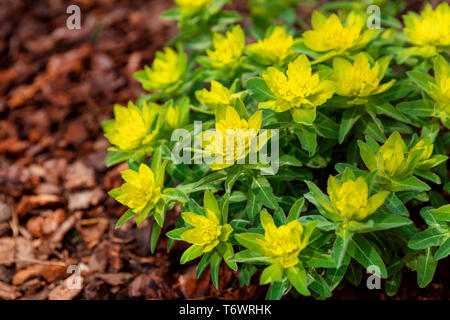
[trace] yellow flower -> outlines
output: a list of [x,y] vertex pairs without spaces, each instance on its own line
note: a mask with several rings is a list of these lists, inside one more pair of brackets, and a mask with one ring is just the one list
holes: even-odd
[[308,59],[305,55],[301,55],[289,64],[287,70],[286,75],[274,67],[270,67],[262,73],[262,77],[273,94],[277,99],[260,103],[259,108],[271,109],[277,112],[283,112],[290,109],[295,122],[308,125],[312,125],[316,115],[315,108],[324,103],[333,95],[337,88],[336,83],[328,80],[320,80],[318,74],[312,74],[311,66]]
[[174,104],[173,102],[169,102],[165,115],[165,129],[171,132],[173,130],[181,127],[187,124],[189,117],[189,98],[184,98]]
[[388,176],[393,177],[402,174],[407,168],[407,161],[404,154],[408,151],[406,145],[398,132],[394,132],[380,148],[376,156],[377,164],[377,168]]
[[189,16],[194,14],[201,10],[204,7],[208,5],[213,1],[211,0],[175,0],[175,2],[181,9],[181,11],[182,15]]
[[272,263],[280,263],[285,269],[296,265],[299,261],[298,256],[301,250],[305,248],[308,244],[309,236],[305,236],[304,229],[302,225],[296,220],[289,222],[288,224],[277,227],[274,223],[272,216],[266,212],[260,212],[260,220],[265,232],[264,239],[266,240],[261,244],[267,256],[271,257],[274,259]]
[[388,178],[403,178],[408,169],[408,158],[405,156],[408,151],[407,147],[400,134],[397,132],[392,133],[383,145],[379,149],[377,153],[373,153],[367,145],[358,140],[358,142],[361,152],[361,156],[368,169],[372,172],[379,169],[378,175]]
[[450,46],[450,8],[448,3],[442,2],[433,10],[430,4],[426,4],[424,9],[420,14],[420,16],[414,13],[410,13],[402,17],[406,26],[403,30],[410,42],[418,46],[429,46],[437,48],[439,52],[440,47],[445,47]]
[[258,150],[257,135],[260,129],[262,122],[262,111],[256,112],[249,120],[241,119],[238,113],[233,107],[227,106],[228,107],[216,109],[216,119],[215,130],[203,132],[202,136],[204,152],[212,156],[214,160],[210,166],[212,170],[220,170],[232,166],[237,162],[244,163],[247,155],[251,152],[255,152]]
[[339,54],[347,50],[351,51],[360,49],[366,45],[376,34],[378,32],[376,29],[372,29],[363,31],[365,23],[365,16],[351,11],[346,20],[346,26],[343,25],[337,15],[333,14],[327,18],[317,11],[314,11],[312,15],[312,24],[313,30],[307,31],[303,35],[305,45],[311,49],[318,52],[324,52],[333,51]]
[[435,58],[434,63],[434,69],[435,79],[434,83],[428,82],[431,88],[430,95],[436,103],[436,111],[438,112],[438,116],[446,123],[450,122],[449,117],[450,119],[450,66],[448,62],[440,55]]
[[195,92],[195,95],[198,101],[203,105],[214,111],[217,106],[228,106],[233,104],[232,95],[229,89],[224,86],[218,81],[212,80],[211,83],[211,87],[210,91],[204,88]]
[[427,137],[419,141],[414,147],[409,150],[406,145],[400,134],[397,131],[392,133],[383,145],[376,152],[366,144],[361,141],[358,141],[361,157],[367,168],[372,172],[378,170],[378,175],[388,179],[401,180],[411,177],[416,169],[428,169],[434,167],[447,160],[448,157],[444,155],[436,155],[432,156],[433,146],[431,138]]
[[338,57],[334,58],[333,63],[333,75],[330,79],[334,80],[338,84],[338,88],[336,92],[337,95],[354,98],[349,104],[363,104],[367,102],[366,97],[384,92],[394,85],[395,79],[382,85],[380,83],[385,73],[391,57],[385,57],[375,62],[374,66],[371,68],[365,53],[359,53],[356,57],[355,62],[352,64],[346,59]]
[[110,195],[114,197],[119,202],[127,206],[137,213],[145,208],[149,211],[149,210],[153,209],[160,198],[161,187],[155,185],[155,181],[154,174],[148,166],[142,163],[139,168],[139,172],[129,169],[121,172],[121,176],[126,182],[120,187],[110,191]]
[[258,57],[261,62],[266,65],[284,65],[286,61],[290,59],[295,53],[290,47],[295,43],[293,36],[287,36],[286,32],[284,28],[279,26],[275,26],[269,35],[266,35],[265,39],[260,40],[256,43],[248,45],[247,50],[252,54]]
[[187,55],[181,51],[177,53],[171,47],[166,47],[163,52],[157,51],[151,68],[145,65],[144,69],[135,73],[136,79],[143,84],[144,89],[149,91],[170,90],[179,82],[185,73],[187,62]]
[[376,211],[384,202],[389,193],[388,191],[381,191],[369,197],[368,186],[363,177],[359,177],[355,180],[348,179],[342,183],[331,175],[328,180],[327,191],[334,209],[338,214],[340,221],[357,221],[362,220]]
[[229,224],[222,224],[221,221],[222,217],[216,200],[212,194],[206,191],[204,197],[205,215],[198,214],[190,212],[183,212],[182,215],[183,220],[189,225],[193,227],[184,232],[179,236],[185,241],[193,244],[194,246],[188,249],[189,251],[204,252],[208,252],[215,248],[220,242],[226,242],[233,229]]
[[227,30],[226,36],[219,33],[214,33],[212,42],[213,42],[214,51],[209,49],[206,52],[210,59],[213,67],[218,69],[222,69],[229,68],[234,69],[239,59],[242,55],[245,45],[245,36],[243,31],[239,25],[238,25],[233,28],[231,32]]
[[114,106],[114,111],[115,119],[107,121],[103,124],[106,138],[114,145],[115,145],[122,151],[128,152],[143,148],[143,151],[151,151],[155,139],[158,134],[158,130],[151,130],[152,124],[161,111],[161,107],[159,105],[152,103],[147,105],[144,101],[141,112],[141,110],[131,102],[129,102],[128,107],[117,105]]
[[432,139],[428,137],[426,138],[421,140],[409,151],[412,153],[418,150],[421,150],[422,152],[421,156],[419,158],[419,164],[420,164],[424,162],[430,158],[433,152],[433,145],[431,140]]

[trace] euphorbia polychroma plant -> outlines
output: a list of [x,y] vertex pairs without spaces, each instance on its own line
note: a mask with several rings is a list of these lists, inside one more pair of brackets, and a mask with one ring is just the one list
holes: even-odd
[[[450,185],[446,163],[450,145],[450,64],[450,7],[445,1],[434,8],[427,3],[419,14],[412,12],[399,16],[404,7],[402,1],[372,1],[385,8],[379,29],[367,23],[369,16],[362,2],[333,2],[314,11],[311,17],[296,17],[295,1],[249,1],[251,14],[245,28],[239,24],[242,18],[237,12],[223,10],[226,0],[176,0],[176,8],[165,12],[161,18],[177,21],[180,32],[163,50],[157,53],[151,65],[136,73],[135,77],[149,93],[125,106],[115,105],[114,119],[104,122],[105,135],[112,144],[107,159],[109,167],[125,161],[129,168],[121,173],[125,183],[110,192],[111,196],[130,209],[117,221],[117,228],[134,217],[138,226],[146,219],[155,219],[151,235],[151,248],[154,253],[162,229],[169,238],[168,250],[176,240],[191,244],[179,259],[181,264],[195,259],[198,277],[209,265],[212,282],[218,289],[221,263],[236,271],[241,285],[248,285],[252,277],[258,277],[260,285],[268,285],[267,299],[279,299],[291,290],[320,299],[331,297],[334,289],[342,284],[358,286],[369,269],[383,278],[387,295],[395,295],[401,283],[403,270],[416,270],[419,288],[431,283],[438,262],[450,254],[450,206],[447,201]],[[165,214],[178,203],[176,225],[165,224]],[[174,158],[174,153],[183,153],[183,161]],[[254,152],[267,155],[251,159]]]

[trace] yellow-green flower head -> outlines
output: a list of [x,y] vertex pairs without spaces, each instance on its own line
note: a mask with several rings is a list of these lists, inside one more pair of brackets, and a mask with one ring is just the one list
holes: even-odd
[[377,153],[373,153],[365,144],[360,141],[358,141],[361,151],[361,156],[368,169],[372,172],[379,169],[379,175],[388,178],[397,178],[402,177],[408,171],[408,159],[404,156],[408,151],[405,143],[400,134],[397,132],[392,133],[383,145],[379,149]]
[[418,46],[428,46],[443,47],[450,46],[450,8],[448,3],[442,2],[433,10],[430,4],[426,4],[424,9],[420,14],[420,16],[414,13],[410,13],[407,15],[403,16],[404,22],[406,26],[403,30],[409,41]]
[[295,41],[293,36],[287,36],[286,31],[283,27],[276,26],[268,36],[267,34],[264,40],[260,40],[256,43],[248,45],[247,49],[250,53],[259,57],[258,60],[263,62],[267,65],[284,65],[286,61],[290,59],[295,53],[291,48]]
[[436,107],[439,117],[444,120],[448,119],[450,116],[450,66],[446,59],[441,56],[437,56],[434,61],[434,65],[435,83],[429,82],[431,89],[430,95],[436,103]]
[[406,170],[407,165],[407,161],[404,154],[408,151],[405,143],[401,136],[398,132],[394,132],[380,148],[376,156],[377,158],[377,166],[380,171],[385,173],[388,176],[393,177],[402,173]]
[[377,29],[363,30],[365,23],[365,18],[364,14],[350,12],[346,20],[346,26],[343,25],[336,14],[332,14],[328,18],[317,11],[314,11],[312,15],[312,24],[313,30],[306,31],[303,35],[305,45],[311,49],[318,52],[323,52],[334,51],[338,53],[341,53],[348,50],[351,51],[360,49],[366,45],[377,33]]
[[175,2],[181,9],[181,11],[182,15],[189,16],[194,14],[201,10],[202,8],[207,6],[208,5],[213,1],[211,0],[175,0]]
[[410,154],[414,154],[413,153],[418,151],[422,151],[421,156],[420,155],[417,165],[418,169],[419,168],[423,166],[427,166],[429,163],[433,163],[433,159],[429,159],[432,157],[433,150],[433,146],[434,147],[430,137],[426,137],[418,142],[417,143],[410,151]]
[[229,89],[224,86],[218,81],[212,80],[211,85],[210,91],[204,88],[195,92],[195,95],[198,101],[203,105],[214,111],[217,106],[228,106],[233,104],[232,94]]
[[345,222],[362,220],[376,211],[384,202],[389,193],[388,191],[381,191],[369,197],[368,186],[363,177],[359,177],[355,180],[349,179],[341,183],[337,178],[330,176],[328,180],[327,191],[334,209],[338,214],[340,220]]
[[318,72],[313,75],[310,63],[306,55],[301,55],[289,64],[286,73],[286,75],[274,67],[270,67],[262,73],[262,77],[273,94],[277,99],[260,103],[259,108],[271,109],[277,112],[283,112],[290,109],[295,122],[311,125],[316,117],[315,108],[324,103],[333,95],[337,88],[336,83],[329,80],[320,80]]
[[220,33],[214,33],[212,42],[213,42],[214,51],[209,49],[206,52],[210,59],[211,59],[211,63],[214,68],[221,69],[229,68],[233,69],[236,65],[239,59],[242,55],[245,45],[245,36],[243,31],[239,25],[238,25],[233,28],[231,32],[227,30],[226,37]]
[[126,182],[121,187],[114,189],[110,192],[115,198],[119,202],[127,206],[137,213],[145,208],[150,210],[155,207],[156,204],[160,198],[161,187],[155,185],[155,181],[154,174],[148,166],[142,163],[139,168],[139,172],[129,169],[121,172],[121,176]]
[[171,47],[166,47],[163,52],[160,51],[156,52],[152,67],[145,66],[143,71],[138,71],[135,75],[138,80],[143,84],[144,89],[151,91],[157,91],[169,89],[181,80],[186,71],[187,61],[187,55],[181,51],[177,53]]
[[380,83],[385,73],[391,57],[385,57],[375,62],[373,67],[370,66],[368,59],[365,53],[359,53],[356,58],[353,64],[344,58],[336,57],[333,61],[333,75],[330,79],[334,80],[338,84],[337,95],[354,98],[351,104],[363,104],[367,101],[366,97],[384,92],[394,85],[395,79],[382,85]]
[[104,125],[105,135],[108,140],[119,149],[126,152],[133,151],[140,148],[145,148],[146,151],[151,151],[155,139],[158,134],[157,130],[152,131],[151,126],[155,119],[161,113],[161,107],[158,105],[153,103],[149,104],[143,103],[142,110],[141,110],[131,102],[130,102],[127,107],[116,105],[114,107],[115,120],[106,121]]
[[175,129],[177,129],[186,125],[189,119],[189,99],[186,97],[181,99],[175,103],[171,101],[164,106],[166,109],[164,120],[165,124],[163,128],[170,132],[171,132]]
[[305,237],[303,227],[297,220],[292,221],[285,225],[278,227],[275,225],[271,215],[264,211],[260,213],[260,220],[265,232],[264,239],[263,248],[266,253],[266,255],[274,258],[274,263],[279,262],[285,269],[296,265],[299,261],[298,256],[301,250],[307,246],[309,237]]
[[[257,112],[247,120],[241,118],[237,112],[233,107],[227,106],[228,107],[216,109],[216,119],[215,130],[202,132],[203,149],[215,159],[210,166],[212,170],[220,170],[234,165],[239,160],[245,159],[250,151],[256,152],[258,148],[257,135],[261,127],[262,121],[262,111]],[[256,150],[249,150],[255,145]]]
[[215,213],[209,209],[205,208],[206,216],[189,212],[183,212],[182,215],[183,220],[193,228],[188,230],[181,234],[182,239],[194,245],[203,247],[203,252],[208,252],[215,248],[221,241],[223,242],[227,241],[229,236],[232,231],[232,228],[229,224],[221,225],[219,219]]

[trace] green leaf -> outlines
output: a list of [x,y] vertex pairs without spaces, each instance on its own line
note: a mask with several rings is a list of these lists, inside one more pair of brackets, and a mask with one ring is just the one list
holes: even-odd
[[305,199],[303,197],[299,199],[292,205],[287,218],[286,223],[288,223],[295,220],[299,218],[300,215],[302,210],[305,203]]
[[340,267],[331,269],[327,269],[327,273],[326,274],[325,279],[330,289],[333,290],[338,286],[344,276],[349,264],[351,259],[349,255],[345,255]]
[[262,204],[251,189],[250,189],[248,193],[248,200],[247,205],[245,209],[246,217],[247,215],[248,220],[252,221],[256,221],[255,220],[262,208]]
[[235,239],[242,245],[247,248],[263,256],[266,254],[263,246],[265,242],[265,238],[261,234],[255,233],[240,233],[242,234],[237,234],[235,235]]
[[184,252],[180,259],[180,263],[183,264],[196,258],[200,256],[203,252],[203,246],[193,245],[186,250]]
[[362,265],[366,268],[373,266],[377,266],[380,270],[380,278],[387,278],[387,271],[383,261],[373,244],[369,241],[363,236],[359,234],[355,234],[349,243],[348,250],[351,256]]
[[106,157],[106,166],[109,167],[110,167],[116,164],[126,161],[127,159],[131,157],[131,153],[119,151],[109,151]]
[[277,281],[273,282],[272,282],[270,286],[266,296],[266,300],[279,300],[282,298],[284,290],[284,284],[282,280]]
[[277,281],[281,279],[283,275],[283,268],[279,263],[275,263],[265,268],[261,274],[260,283],[262,285]]
[[339,229],[336,235],[337,235],[332,251],[332,255],[336,263],[336,268],[340,268],[340,267],[345,260],[346,255],[347,257],[347,252],[350,241],[354,234],[343,228]]
[[420,288],[426,287],[432,280],[436,269],[437,263],[433,258],[431,248],[427,248],[418,258],[417,265],[417,281]]
[[162,229],[157,223],[153,223],[150,242],[151,246],[151,253],[153,254],[156,248],[157,243]]
[[278,203],[277,199],[274,195],[270,184],[266,178],[261,176],[258,176],[253,178],[251,186],[252,191],[259,200],[267,207],[271,209],[277,209],[278,207]]
[[382,114],[390,117],[396,120],[401,121],[407,123],[411,123],[411,122],[405,115],[400,112],[389,103],[385,103],[383,104],[378,106],[377,104],[376,109],[376,110],[378,114]]
[[202,256],[202,257],[197,266],[196,273],[197,280],[199,278],[201,274],[204,270],[209,264],[211,259],[211,251],[206,253]]
[[420,249],[424,249],[433,246],[439,246],[449,236],[438,227],[432,227],[425,230],[414,235],[408,243],[408,247],[416,250]]
[[407,225],[412,224],[412,221],[408,218],[395,214],[383,214],[379,213],[381,214],[375,214],[370,217],[370,218],[373,222],[373,226],[366,230],[363,231],[366,232],[371,232],[375,231],[391,229],[396,228]]
[[428,100],[419,100],[415,101],[407,101],[397,104],[396,108],[402,112],[403,113],[409,115],[421,117],[429,117],[433,116],[434,112],[434,106],[432,102]]
[[409,78],[423,90],[429,93],[430,92],[432,91],[430,84],[435,82],[433,78],[429,75],[425,73],[413,70],[414,71],[408,71],[407,74]]
[[123,224],[131,219],[137,215],[139,214],[137,213],[135,213],[132,209],[128,209],[119,219],[117,222],[115,227],[116,229],[123,225]]
[[192,229],[192,227],[184,227],[182,228],[178,228],[170,231],[166,233],[166,236],[171,239],[176,240],[183,240],[181,237],[182,234],[186,231]]
[[440,247],[436,252],[434,258],[436,261],[447,257],[450,253],[450,237],[447,238],[447,239]]
[[336,265],[336,263],[332,256],[331,256],[327,254],[321,253],[309,248],[306,248],[301,251],[300,256],[301,261],[307,266],[309,267],[324,268],[334,268]]
[[306,276],[306,271],[302,265],[301,263],[300,263],[295,266],[291,267],[287,269],[287,274],[289,282],[290,282],[299,293],[305,296],[309,296],[310,292],[307,287]]
[[425,183],[415,177],[411,177],[400,181],[391,180],[391,190],[395,192],[407,190],[429,191],[432,188]]
[[403,203],[395,194],[396,193],[391,193],[386,199],[384,203],[384,204],[388,210],[392,213],[399,215],[408,217],[409,216],[409,212]]
[[399,288],[402,280],[402,272],[397,272],[390,278],[386,280],[385,287],[386,294],[391,297],[397,294]]
[[316,112],[317,117],[313,124],[313,126],[315,130],[320,136],[331,139],[336,139],[338,138],[339,130],[339,125],[334,121],[319,112]]
[[441,180],[439,176],[430,171],[426,170],[423,170],[417,169],[415,170],[414,171],[414,175],[416,175],[423,178],[428,180],[436,184],[441,184]]
[[247,87],[251,92],[254,99],[258,102],[263,102],[269,100],[275,100],[278,98],[277,97],[273,95],[273,94],[263,79],[259,78],[252,78],[247,81]]
[[321,275],[319,275],[315,270],[311,270],[307,275],[308,282],[310,282],[308,286],[312,290],[317,293],[322,297],[324,298],[328,298],[332,296],[332,293],[328,285]]
[[308,127],[303,125],[296,125],[294,128],[294,132],[297,136],[299,139],[303,149],[308,152],[311,157],[316,152],[317,146],[317,135],[313,128]]
[[354,125],[359,119],[361,117],[361,113],[357,107],[352,107],[354,108],[346,109],[343,113],[343,114],[340,127],[339,128],[339,144],[343,144],[342,143],[349,132]]
[[237,253],[231,258],[230,257],[230,261],[240,262],[249,263],[267,263],[269,262],[271,258],[266,256],[261,255],[253,251],[248,250],[244,250]]
[[439,208],[430,210],[430,214],[434,216],[437,220],[442,221],[450,221],[450,203]]
[[189,197],[182,191],[175,188],[167,188],[163,190],[162,196],[166,202],[175,201],[175,202],[184,203],[189,201]]
[[219,290],[219,270],[222,258],[218,253],[217,251],[214,251],[211,256],[210,268],[211,276],[212,281],[216,289]]
[[204,192],[204,208],[209,210],[214,213],[218,220],[222,222],[222,218],[220,210],[216,199],[212,193],[208,190]]

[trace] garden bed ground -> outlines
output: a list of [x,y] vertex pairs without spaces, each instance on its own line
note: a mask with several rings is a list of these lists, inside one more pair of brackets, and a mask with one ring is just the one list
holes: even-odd
[[[120,185],[119,168],[106,169],[104,161],[109,142],[103,137],[100,122],[110,118],[113,104],[136,100],[143,91],[131,75],[146,63],[150,63],[155,51],[162,48],[167,40],[176,33],[176,24],[158,19],[159,14],[172,5],[171,1],[81,0],[73,1],[82,8],[82,29],[73,32],[66,28],[66,2],[61,0],[51,1],[2,0],[0,4],[0,299],[173,299],[196,298],[255,299],[264,298],[266,288],[259,288],[256,284],[241,288],[237,285],[237,274],[223,267],[220,275],[222,291],[213,289],[207,272],[197,281],[193,264],[178,265],[184,245],[177,242],[170,254],[166,253],[166,241],[163,236],[154,255],[149,255],[149,236],[151,222],[146,221],[139,230],[130,222],[118,230],[113,229],[117,219],[126,209],[107,196],[107,191]],[[448,260],[439,263],[434,280],[426,289],[418,289],[414,272],[406,272],[401,289],[395,299],[450,299],[450,278],[448,271],[450,264]],[[336,292],[332,299],[388,299],[382,290],[369,291],[363,283],[359,289],[349,286]],[[68,265],[80,265],[83,282],[79,290],[67,289]],[[170,228],[176,213],[170,212],[165,226]],[[409,1],[411,8],[418,9],[420,2]],[[310,14],[311,8],[304,9]]]

